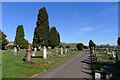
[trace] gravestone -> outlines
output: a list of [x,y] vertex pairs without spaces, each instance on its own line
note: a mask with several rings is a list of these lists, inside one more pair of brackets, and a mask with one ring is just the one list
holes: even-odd
[[110,51],[108,50],[110,49],[106,48],[107,51]]
[[60,53],[58,49],[56,51],[56,55],[59,55]]
[[57,53],[60,51],[56,50]]
[[34,49],[34,52],[38,51],[37,50],[36,46]]
[[118,54],[118,60],[120,60],[120,54]]
[[61,46],[61,54],[63,54],[63,48]]
[[34,49],[34,53],[33,51],[32,53],[33,58],[35,55],[35,53],[37,50],[36,46]]
[[99,73],[95,73],[95,80],[100,80],[101,76],[101,74]]
[[109,54],[113,54],[111,52],[107,52]]
[[13,56],[16,56],[17,54],[16,55],[17,49],[18,48],[14,47],[14,52]]
[[32,56],[34,57],[35,56],[35,52],[32,52]]
[[18,47],[18,50],[20,50],[20,47]]
[[37,48],[41,51],[42,51],[42,48],[40,47]]
[[110,80],[110,74],[106,74],[106,79],[109,80]]
[[112,50],[112,56],[115,57],[116,57],[115,54],[114,50],[113,52]]
[[107,51],[107,54],[109,54],[111,53]]
[[16,54],[17,50],[17,49],[18,48],[14,47],[14,51]]
[[26,61],[30,61],[31,59],[31,51],[32,51],[30,47],[30,44],[27,50],[26,57]]
[[65,49],[65,53],[68,53],[68,51],[69,50]]
[[92,50],[93,55],[95,52],[94,51],[94,47]]
[[47,57],[47,51],[45,46],[44,45],[43,52],[43,58],[46,59]]

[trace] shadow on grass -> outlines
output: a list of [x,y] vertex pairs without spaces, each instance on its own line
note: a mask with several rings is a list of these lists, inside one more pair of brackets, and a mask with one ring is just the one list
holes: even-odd
[[93,69],[89,68],[81,67],[84,69],[91,70]]
[[[113,80],[115,79],[116,80],[120,80],[120,61],[113,62],[109,61],[98,61],[97,63],[96,61],[96,65],[94,62],[94,68],[96,71],[94,72],[99,71],[101,72],[101,68],[104,66],[107,66],[112,68],[110,69],[104,68],[106,73],[109,74],[107,73],[112,73],[112,76]],[[103,72],[102,71],[102,73],[103,73]],[[104,75],[103,74],[103,76],[104,76]]]
[[92,75],[92,72],[81,71],[87,74]]
[[91,61],[89,60],[80,61],[83,62],[81,63],[91,64]]
[[31,56],[31,58],[43,58],[43,56]]
[[119,68],[120,70],[120,61],[113,62],[109,61],[99,61],[96,63],[96,67],[100,67],[104,65],[109,66],[111,66],[115,72],[115,70],[116,70],[120,71]]

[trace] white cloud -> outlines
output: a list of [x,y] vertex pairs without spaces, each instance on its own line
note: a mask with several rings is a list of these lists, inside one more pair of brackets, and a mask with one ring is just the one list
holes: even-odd
[[84,27],[80,29],[83,31],[93,31],[94,29],[90,27]]

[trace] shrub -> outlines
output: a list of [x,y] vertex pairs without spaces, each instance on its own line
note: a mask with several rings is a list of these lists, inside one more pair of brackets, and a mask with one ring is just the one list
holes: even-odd
[[86,46],[84,46],[84,49],[88,49],[88,47]]
[[84,46],[82,43],[78,43],[80,44],[77,44],[77,49],[79,50],[83,50]]
[[9,45],[5,47],[8,49],[13,49],[14,47],[14,45]]
[[66,48],[70,48],[70,46],[65,46]]

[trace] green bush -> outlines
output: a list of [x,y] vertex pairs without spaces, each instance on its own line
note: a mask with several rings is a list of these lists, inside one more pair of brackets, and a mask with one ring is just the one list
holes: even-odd
[[83,50],[84,46],[82,43],[78,43],[80,44],[77,44],[77,49],[79,50]]
[[84,46],[84,49],[88,49],[88,47],[86,46]]
[[70,48],[70,46],[65,46],[66,48]]
[[8,49],[13,49],[14,47],[14,45],[10,45],[5,47]]

